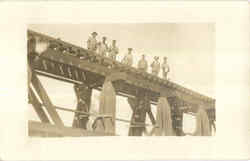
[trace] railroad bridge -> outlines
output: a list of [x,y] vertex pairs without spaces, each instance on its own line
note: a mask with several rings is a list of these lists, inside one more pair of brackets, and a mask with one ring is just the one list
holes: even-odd
[[[176,135],[180,136],[184,135],[182,129],[183,113],[194,113],[194,109],[198,107],[204,108],[208,116],[210,124],[214,123],[215,119],[215,99],[203,95],[179,85],[171,81],[162,79],[149,73],[143,72],[133,67],[127,66],[119,62],[106,57],[103,57],[95,53],[83,48],[63,41],[34,31],[28,30],[28,69],[29,73],[28,90],[29,102],[36,112],[42,122],[29,121],[29,135],[34,136],[92,136],[117,135],[114,133],[99,132],[91,131],[86,129],[87,119],[80,125],[76,126],[74,121],[72,127],[65,127],[61,118],[56,110],[63,110],[75,113],[75,115],[81,114],[86,116],[93,115],[98,118],[110,117],[104,115],[92,114],[87,111],[80,110],[78,107],[74,110],[53,105],[37,75],[40,75],[54,79],[74,84],[77,97],[82,97],[88,109],[90,108],[91,100],[91,94],[93,89],[101,91],[105,81],[111,81],[116,93],[114,94],[128,98],[128,102],[133,111],[132,118],[126,120],[115,118],[115,120],[130,123],[129,135],[142,135],[143,130],[137,130],[143,126],[152,126],[156,124],[156,120],[151,110],[151,104],[156,105],[159,97],[166,97],[171,109],[171,116],[173,129]],[[136,110],[138,105],[135,100],[143,100],[148,103],[148,109],[145,111]],[[141,118],[135,125],[131,121],[136,114]],[[146,115],[148,115],[152,124],[148,125],[145,122]],[[50,116],[51,120],[47,117]],[[41,101],[37,98],[39,97]]]

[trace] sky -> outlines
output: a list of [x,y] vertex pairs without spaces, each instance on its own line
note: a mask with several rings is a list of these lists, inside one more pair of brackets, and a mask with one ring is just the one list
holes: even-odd
[[[153,61],[153,56],[159,56],[161,63],[164,56],[167,56],[170,69],[169,79],[185,87],[205,95],[215,98],[215,57],[214,53],[215,45],[215,33],[213,24],[205,23],[146,23],[133,24],[127,23],[129,24],[50,24],[52,25],[45,24],[29,25],[28,28],[35,31],[46,34],[53,37],[58,38],[64,41],[86,48],[86,42],[91,33],[94,31],[98,33],[97,39],[101,40],[102,36],[107,36],[107,43],[110,44],[112,40],[116,40],[119,50],[118,60],[120,61],[127,52],[127,48],[133,48],[134,61],[133,66],[137,67],[137,63],[142,54],[145,54],[149,64]],[[41,77],[41,80],[54,104],[69,107],[74,109],[76,106],[76,99],[74,94],[72,85]],[[125,99],[118,97],[117,106],[117,117],[129,119],[132,113]],[[189,132],[194,130],[195,122],[193,117],[189,116],[184,116],[185,123],[184,130]],[[92,110],[98,111],[98,99],[99,95],[98,91],[93,93]],[[66,119],[65,124],[70,125],[72,122],[73,115],[66,112],[60,112],[59,114]],[[128,129],[128,124],[118,123],[121,128],[117,131],[120,135],[127,135]],[[35,114],[31,109],[30,114],[31,118],[36,118]],[[154,115],[156,110],[155,107],[152,107]],[[158,75],[162,78],[162,72]],[[148,117],[146,122],[149,122]],[[150,72],[151,68],[147,71]]]

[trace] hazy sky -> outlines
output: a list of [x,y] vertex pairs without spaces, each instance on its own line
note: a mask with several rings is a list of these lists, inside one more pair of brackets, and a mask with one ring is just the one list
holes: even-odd
[[[91,33],[94,31],[98,32],[98,38],[100,41],[102,36],[107,36],[109,45],[113,39],[117,40],[117,44],[120,50],[118,61],[122,58],[127,51],[127,47],[132,47],[134,55],[134,66],[138,66],[136,65],[142,54],[146,54],[147,60],[151,63],[155,55],[160,56],[162,62],[162,57],[167,56],[170,67],[170,71],[169,78],[173,81],[188,88],[192,89],[200,93],[208,96],[215,97],[215,92],[214,88],[215,82],[214,72],[215,66],[214,43],[214,26],[211,24],[202,23],[198,24],[173,24],[175,23],[157,24],[91,24],[69,25],[30,25],[29,29],[46,34],[56,38],[60,38],[63,40],[79,46],[86,47],[86,42]],[[54,104],[73,109],[76,107],[76,100],[72,85],[41,77],[41,80]],[[132,112],[125,98],[118,98],[117,105],[117,117],[130,120]],[[193,131],[195,126],[194,117],[184,117],[185,122],[184,125],[185,131]],[[67,126],[71,125],[73,118],[72,113],[64,112],[58,112]],[[127,135],[129,125],[124,123],[118,122],[119,129],[116,130],[119,135]],[[94,92],[91,110],[98,111],[98,92]],[[37,117],[33,110],[30,109],[30,119],[35,119]],[[157,110],[153,106],[153,114]],[[149,124],[149,120],[147,117],[147,121]],[[161,72],[159,77],[162,77]]]

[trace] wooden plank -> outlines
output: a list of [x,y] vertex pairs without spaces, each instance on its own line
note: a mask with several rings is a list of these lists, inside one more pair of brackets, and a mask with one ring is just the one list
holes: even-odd
[[33,104],[33,107],[35,110],[40,120],[45,123],[50,123],[49,119],[42,107],[42,105],[36,97],[35,94],[31,88],[29,86],[29,95],[31,99],[31,101],[30,99],[32,106]]
[[32,78],[32,84],[36,91],[43,103],[51,118],[57,126],[63,127],[64,125],[56,110],[53,107],[53,105],[48,96],[46,92],[46,91],[37,77],[35,73],[33,73]]

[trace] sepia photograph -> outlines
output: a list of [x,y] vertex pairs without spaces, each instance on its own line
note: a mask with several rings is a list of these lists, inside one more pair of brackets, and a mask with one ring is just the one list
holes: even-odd
[[249,132],[250,65],[249,44],[249,4],[245,2],[177,2],[149,1],[138,2],[105,1],[69,2],[15,2],[11,3],[5,2],[0,4],[1,52],[1,76],[0,83],[1,87],[0,138],[0,160],[188,160],[243,160],[249,158],[250,147]]
[[29,111],[28,134],[32,137],[59,137],[72,136],[76,137],[93,136],[214,136],[216,129],[214,76],[215,62],[214,50],[215,32],[214,23],[136,23],[116,24],[108,23],[103,24],[32,24],[28,26],[27,37],[28,57],[28,95]]

